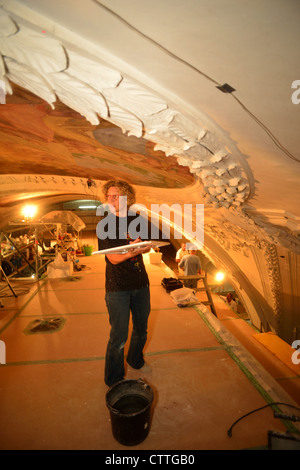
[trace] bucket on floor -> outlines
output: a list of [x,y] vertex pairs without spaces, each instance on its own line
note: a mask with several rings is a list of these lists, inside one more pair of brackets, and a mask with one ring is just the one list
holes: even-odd
[[84,246],[86,247],[82,247],[84,248],[84,252],[85,256],[91,256],[93,251],[93,247],[91,246]]
[[108,391],[106,395],[106,404],[110,412],[110,415],[113,435],[117,441],[124,445],[131,446],[141,443],[148,435],[150,427],[150,416],[151,406],[153,399],[153,392],[150,386],[140,379],[138,380],[123,380],[113,385]]

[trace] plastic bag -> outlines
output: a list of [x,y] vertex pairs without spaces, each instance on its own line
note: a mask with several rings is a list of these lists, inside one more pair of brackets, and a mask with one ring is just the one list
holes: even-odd
[[60,253],[56,253],[56,255],[54,261],[50,263],[47,267],[47,274],[49,279],[58,278],[64,278],[72,275],[73,273],[73,264],[72,260],[64,261]]
[[60,268],[66,266],[66,264],[62,257],[60,253],[57,252],[54,260],[52,263],[52,266],[56,268]]
[[184,287],[171,291],[170,296],[171,296],[173,301],[177,304],[178,307],[185,307],[191,305],[199,304],[200,302],[198,298],[196,297],[195,293],[192,289]]

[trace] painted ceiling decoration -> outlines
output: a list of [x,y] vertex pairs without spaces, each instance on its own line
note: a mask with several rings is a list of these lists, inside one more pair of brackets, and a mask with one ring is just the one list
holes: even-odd
[[105,65],[87,58],[72,50],[71,46],[62,44],[46,32],[37,32],[35,25],[26,26],[19,20],[14,19],[1,8],[1,30],[0,49],[2,57],[2,79],[6,83],[8,92],[12,93],[11,82],[15,83],[37,95],[54,107],[57,99],[82,115],[93,125],[98,125],[100,117],[118,126],[130,136],[146,139],[155,143],[154,149],[163,151],[166,156],[176,155],[179,164],[188,167],[190,171],[202,180],[207,203],[211,203],[217,207],[239,207],[249,194],[249,184],[240,163],[217,139],[210,131],[198,127],[174,110],[170,109],[168,104],[148,90]]
[[[183,187],[193,182],[193,178],[186,167],[183,172],[179,167],[175,157],[165,158],[163,152],[154,150],[154,144],[136,136],[125,137],[120,128],[103,119],[98,126],[90,124],[76,112],[67,107],[60,102],[56,103],[55,109],[50,108],[46,103],[31,93],[27,92],[13,85],[13,96],[8,98],[8,103],[0,108],[0,116],[2,123],[0,127],[0,147],[2,158],[2,173],[9,174],[16,172],[25,173],[41,174],[41,164],[45,174],[104,179],[110,171],[120,178],[128,175],[131,181],[137,184],[161,187]],[[151,166],[154,171],[147,174],[145,167]],[[16,159],[16,152],[20,158]]]
[[[277,331],[285,313],[283,284],[287,283],[283,259],[287,260],[286,249],[290,254],[290,261],[300,254],[299,177],[299,138],[294,129],[300,118],[290,98],[295,67],[280,66],[290,45],[295,43],[293,34],[300,14],[296,3],[279,2],[273,9],[273,2],[254,2],[242,6],[228,0],[213,5],[205,0],[189,0],[184,8],[182,1],[142,2],[113,0],[108,6],[98,0],[51,2],[32,0],[0,0],[0,80],[6,91],[6,106],[0,106],[0,152],[1,158],[0,193],[2,209],[29,197],[84,195],[100,198],[101,182],[111,177],[123,178],[136,185],[142,203],[160,202],[205,203],[205,255],[225,268],[238,287],[248,285],[247,297],[260,295],[266,300],[263,307],[252,299],[253,309],[260,310],[260,317]],[[296,276],[295,261],[289,266],[291,277]],[[260,74],[267,60],[269,69],[261,80]],[[90,190],[86,185],[86,178],[93,178],[94,185]],[[212,77],[218,75],[227,79],[220,83]],[[253,102],[254,114],[245,104]],[[230,64],[239,64],[236,72]],[[287,91],[277,84],[287,86]],[[239,91],[244,100],[238,98]]]
[[166,156],[176,156],[180,165],[188,167],[190,171],[202,180],[206,204],[210,203],[217,207],[239,207],[249,195],[249,185],[241,165],[232,153],[221,145],[213,134],[207,130],[196,126],[174,110],[170,109],[168,104],[138,84],[124,77],[118,72],[91,59],[86,58],[46,33],[37,32],[34,26],[23,25],[20,19],[17,24],[2,7],[1,12],[1,30],[0,49],[2,57],[2,79],[6,83],[8,92],[12,92],[11,81],[39,96],[53,107],[57,99],[82,115],[93,125],[98,125],[100,117],[118,126],[130,136],[146,139],[155,143],[154,150],[163,151]]
[[[38,25],[28,23],[26,16],[24,20],[5,8],[6,4],[10,7],[14,2],[1,2],[5,5],[0,10],[1,31],[0,44],[1,59],[0,78],[5,82],[7,93],[13,93],[12,84],[16,84],[40,97],[54,109],[58,99],[67,106],[81,114],[93,125],[97,126],[102,118],[121,128],[126,135],[145,139],[155,144],[154,150],[163,152],[167,156],[176,156],[178,164],[188,168],[191,173],[201,180],[203,187],[202,197],[205,204],[210,204],[217,208],[239,208],[249,197],[251,190],[251,184],[240,157],[223,145],[212,131],[205,128],[200,128],[184,116],[168,106],[165,101],[139,84],[121,75],[121,73],[93,58],[88,58],[74,50],[71,45],[64,43],[46,30],[39,30]],[[254,236],[259,236],[262,227],[273,242],[280,238],[286,244],[285,238],[299,250],[298,236],[292,243],[293,235],[289,235],[286,230],[269,228],[260,219],[257,223],[259,229],[254,231]],[[245,213],[239,211],[239,216],[247,220],[251,233],[255,226]],[[20,14],[19,7],[16,12]]]

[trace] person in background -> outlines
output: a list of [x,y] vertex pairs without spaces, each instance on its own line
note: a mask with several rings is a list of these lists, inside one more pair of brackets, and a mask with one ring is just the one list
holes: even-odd
[[[129,320],[131,311],[133,328],[126,361],[133,369],[141,369],[145,364],[143,351],[147,338],[148,319],[150,312],[150,299],[149,280],[143,260],[142,254],[150,251],[151,245],[141,248],[134,248],[134,244],[141,240],[137,238],[133,240],[128,230],[130,223],[137,217],[128,214],[128,209],[135,201],[135,190],[126,181],[112,180],[103,185],[103,192],[110,209],[110,223],[113,223],[116,230],[111,237],[99,241],[99,249],[107,249],[126,244],[132,244],[132,250],[124,254],[107,254],[105,258],[106,264],[105,299],[109,315],[109,320],[111,327],[106,353],[105,366],[105,384],[111,386],[115,383],[124,379],[125,374],[124,357],[124,347],[128,336]],[[120,234],[120,227],[128,232]],[[123,217],[123,221],[118,220]]]
[[231,307],[234,312],[237,312],[237,304],[233,297],[234,296],[230,293],[228,293],[226,297],[226,303]]
[[179,263],[180,263],[183,257],[189,254],[186,248],[186,243],[184,243],[180,246],[182,247],[177,251],[175,259],[176,262],[178,267],[178,272],[179,274],[183,274],[183,270],[179,267]]
[[[182,268],[185,276],[194,275],[201,275],[201,266],[199,257],[196,254],[196,250],[189,250],[189,254],[183,257],[179,264],[179,268]],[[198,280],[196,279],[184,279],[183,282],[185,287],[193,288],[197,288],[197,284]]]
[[186,243],[184,243],[180,246],[182,247],[177,251],[175,259],[176,263],[180,263],[183,257],[189,254],[187,250],[186,249]]

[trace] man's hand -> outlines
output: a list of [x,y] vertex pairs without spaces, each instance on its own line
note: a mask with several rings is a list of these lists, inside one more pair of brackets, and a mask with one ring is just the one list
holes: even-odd
[[[143,246],[145,247],[136,248],[132,247],[127,253],[123,254],[112,254],[106,255],[109,260],[112,264],[118,264],[123,262],[126,260],[142,254],[148,253],[152,247],[152,245],[150,241],[149,240],[149,245]],[[130,245],[141,242],[141,241],[140,237],[135,240],[130,242]]]
[[[138,256],[136,255],[148,253],[152,247],[153,246],[149,240],[149,245],[143,246],[145,247],[135,248],[133,247],[130,251],[130,252],[132,256],[130,257]],[[134,245],[134,243],[138,243],[141,242],[141,238],[139,237],[135,240],[130,242],[130,244]]]

